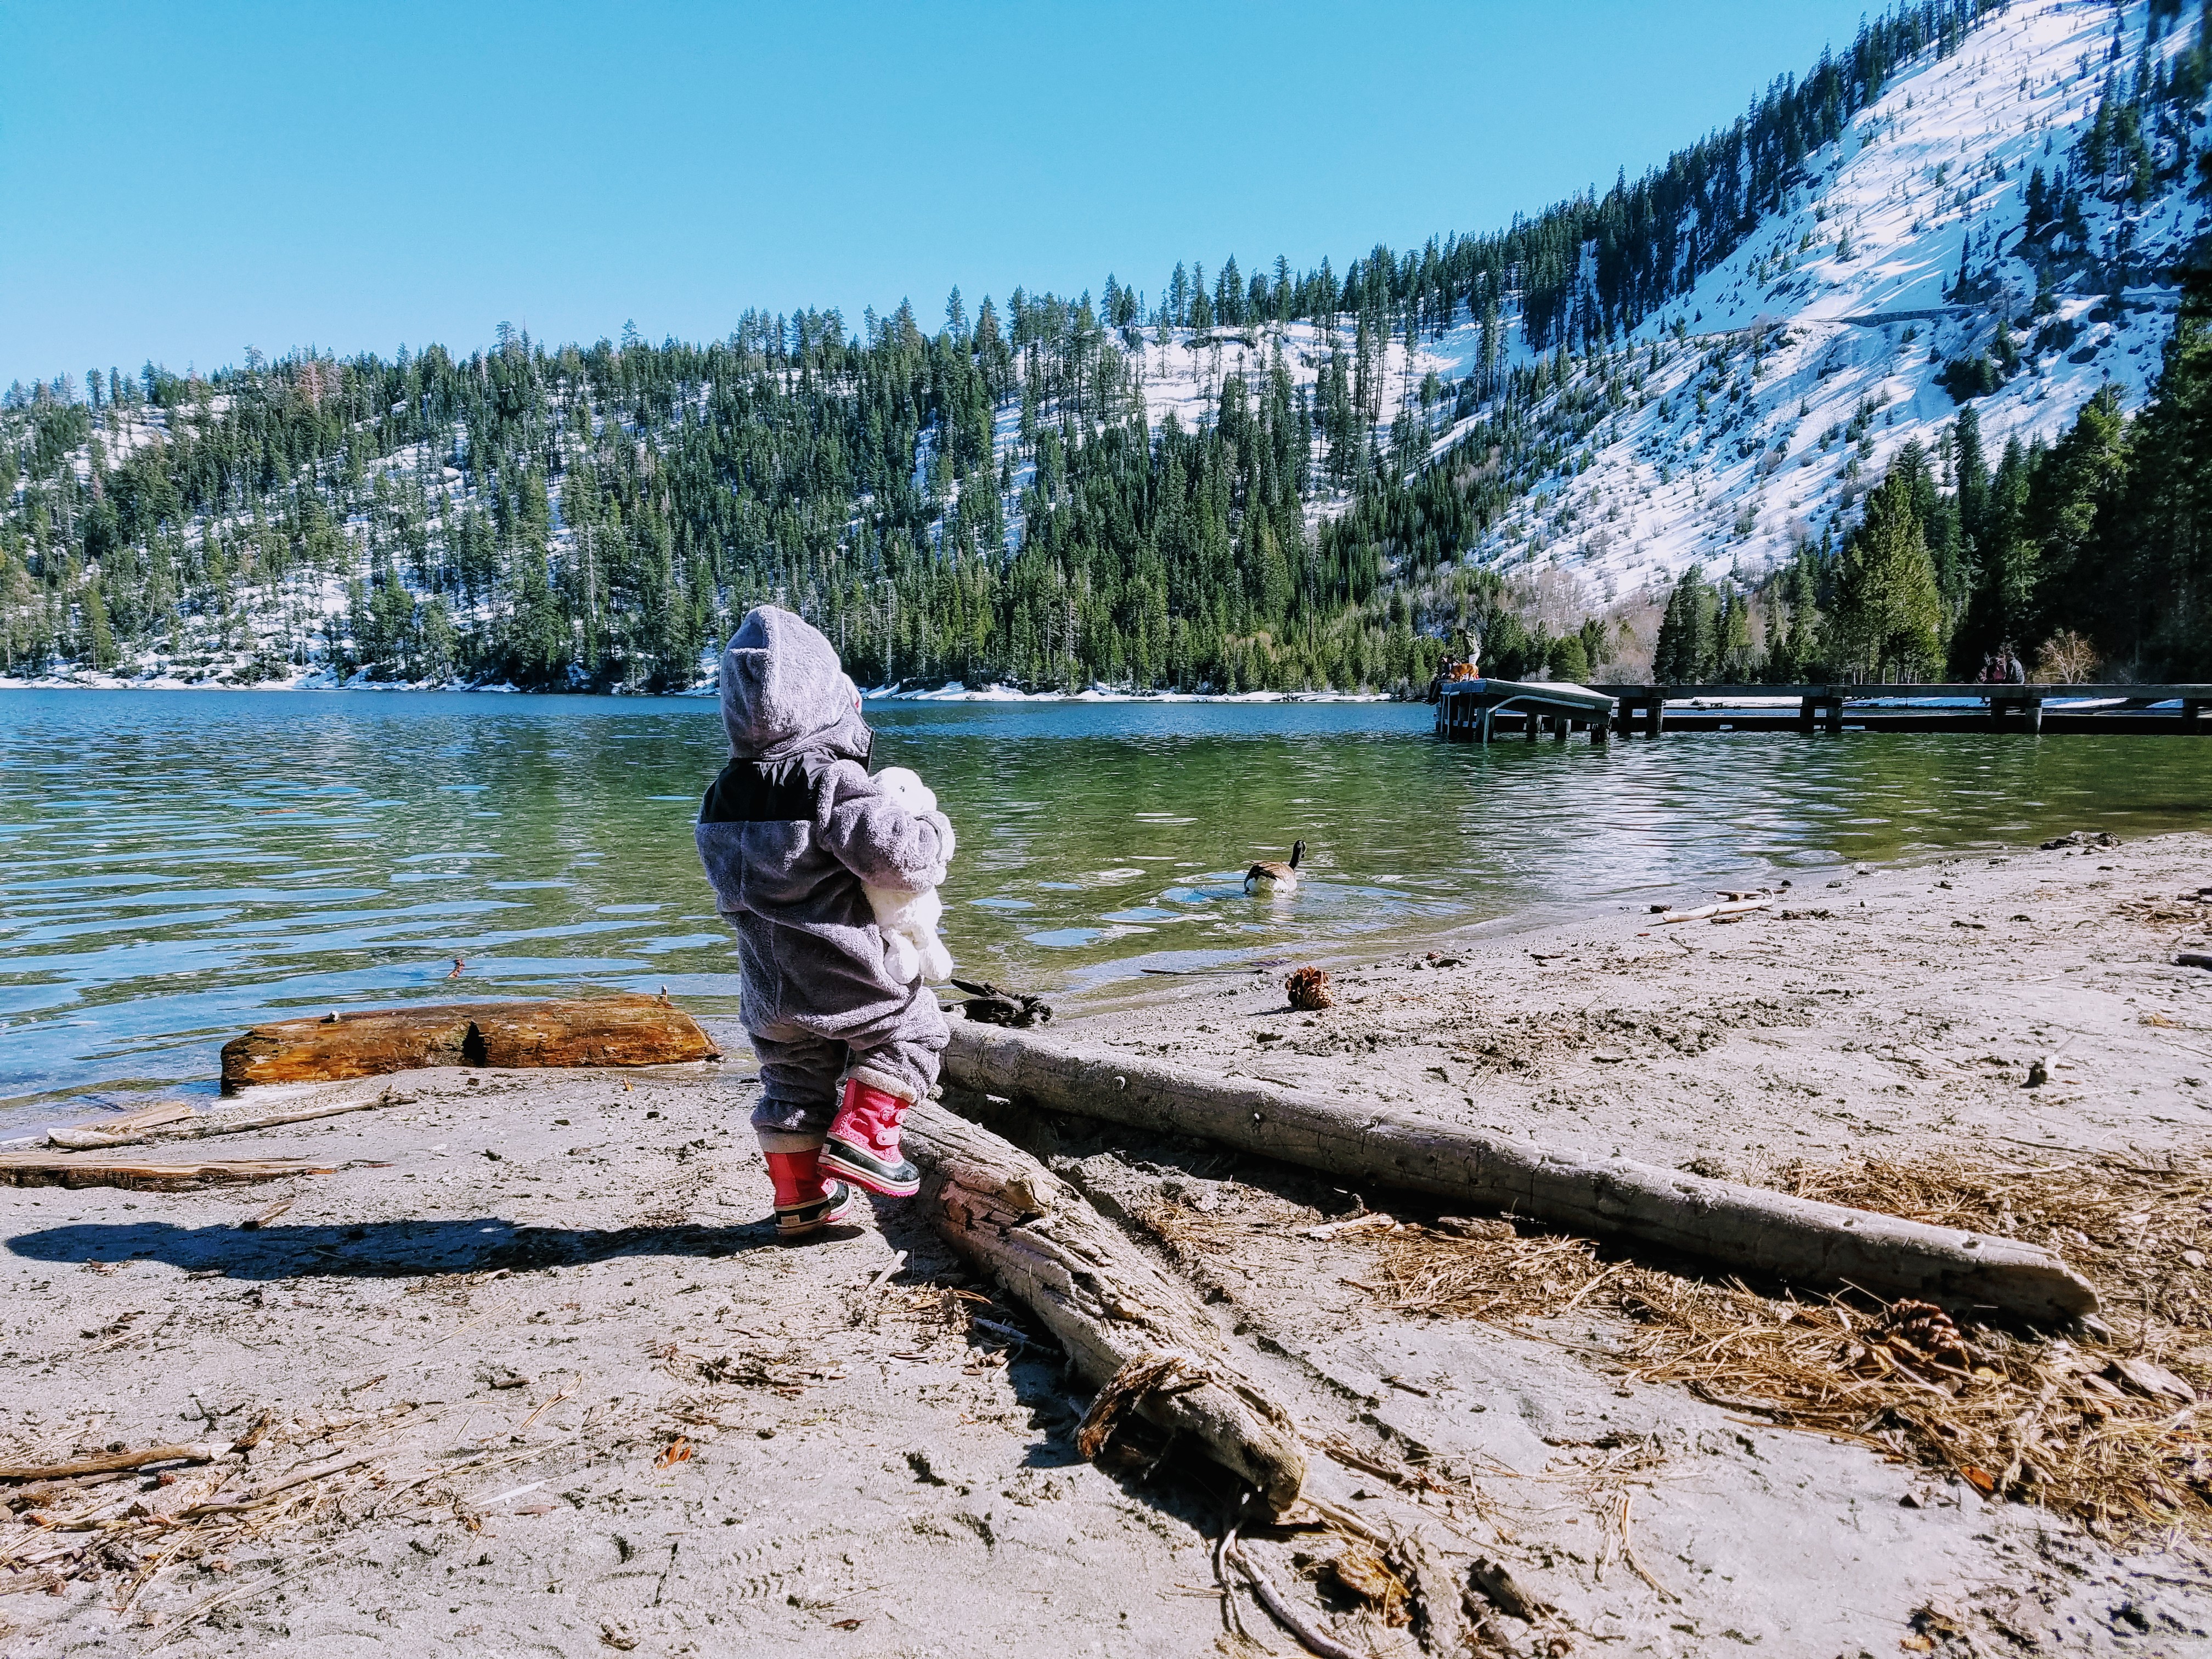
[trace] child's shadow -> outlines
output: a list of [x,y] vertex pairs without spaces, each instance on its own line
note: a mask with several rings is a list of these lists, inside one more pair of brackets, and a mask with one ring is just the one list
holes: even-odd
[[7,1241],[8,1250],[20,1257],[51,1262],[112,1262],[151,1258],[189,1272],[262,1280],[313,1276],[381,1278],[562,1266],[619,1256],[720,1257],[776,1244],[773,1221],[728,1227],[688,1224],[605,1229],[544,1227],[483,1217],[459,1220],[399,1220],[345,1225],[270,1227],[250,1231],[223,1224],[195,1228],[155,1221],[116,1224],[73,1224],[19,1235]]

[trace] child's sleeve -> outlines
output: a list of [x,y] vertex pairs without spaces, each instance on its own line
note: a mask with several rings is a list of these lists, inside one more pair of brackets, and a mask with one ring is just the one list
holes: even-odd
[[828,775],[819,835],[821,845],[868,885],[912,892],[933,888],[944,882],[952,836],[949,821],[940,811],[913,812],[896,801],[856,764],[843,762]]

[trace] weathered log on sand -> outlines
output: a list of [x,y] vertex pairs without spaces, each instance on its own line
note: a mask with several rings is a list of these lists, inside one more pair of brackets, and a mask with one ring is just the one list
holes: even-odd
[[1720,920],[1770,908],[1772,902],[1771,898],[1761,896],[1749,899],[1725,901],[1684,910],[1669,910],[1659,915],[1656,920],[1662,924],[1673,924],[1703,919]]
[[604,996],[347,1012],[258,1025],[226,1044],[222,1053],[222,1089],[227,1094],[250,1085],[340,1080],[428,1066],[551,1067],[645,1066],[719,1059],[720,1051],[690,1015],[670,1003],[635,993]]
[[396,1094],[389,1088],[374,1099],[334,1103],[274,1113],[243,1115],[198,1115],[185,1106],[179,1113],[155,1119],[132,1116],[47,1131],[48,1145],[71,1151],[103,1150],[122,1146],[249,1133],[398,1104],[412,1103],[416,1097]]
[[1035,1312],[1071,1355],[1076,1371],[1097,1389],[1157,1373],[1158,1385],[1139,1388],[1130,1408],[1158,1426],[1196,1439],[1213,1459],[1252,1484],[1277,1513],[1297,1501],[1307,1461],[1291,1416],[1244,1377],[1214,1321],[1181,1282],[1168,1276],[1073,1188],[1008,1141],[926,1101],[906,1119],[906,1152],[926,1173],[921,1198],[939,1232]]
[[[188,1102],[172,1100],[155,1103],[94,1122],[47,1132],[47,1143],[81,1151],[149,1138],[153,1133],[198,1118],[197,1109]],[[87,1133],[99,1138],[81,1143],[69,1137]]]
[[21,1187],[58,1186],[69,1188],[112,1187],[139,1190],[174,1190],[210,1185],[264,1182],[292,1176],[331,1173],[335,1166],[303,1160],[207,1160],[182,1163],[149,1163],[46,1153],[0,1154],[0,1184]]
[[1537,1218],[1580,1232],[1622,1236],[1793,1281],[1856,1286],[2052,1321],[2095,1310],[2095,1291],[2052,1253],[2019,1241],[1917,1223],[1622,1159],[1587,1160],[1389,1111],[1376,1105],[1191,1071],[1113,1052],[1077,1049],[1025,1034],[955,1023],[944,1065],[948,1081],[967,1089],[1159,1133],[1197,1134],[1285,1161]]

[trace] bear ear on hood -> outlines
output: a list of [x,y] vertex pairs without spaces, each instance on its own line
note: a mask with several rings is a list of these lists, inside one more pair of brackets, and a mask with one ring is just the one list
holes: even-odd
[[872,738],[861,716],[860,695],[826,638],[802,618],[776,606],[763,605],[748,613],[722,653],[719,701],[733,758],[774,761],[814,749],[865,762]]

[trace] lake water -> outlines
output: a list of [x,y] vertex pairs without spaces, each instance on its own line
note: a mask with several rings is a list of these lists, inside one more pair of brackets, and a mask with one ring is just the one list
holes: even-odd
[[[708,1018],[737,1013],[733,951],[695,860],[691,820],[725,750],[712,701],[416,694],[0,691],[0,1131],[193,1085],[212,1090],[221,1042],[255,1020],[346,1006],[522,995],[589,986],[660,988]],[[1035,989],[1075,991],[1142,973],[1395,945],[1470,921],[1863,859],[2020,844],[2080,826],[2142,833],[2212,821],[2212,744],[2166,738],[1677,735],[1655,744],[1446,745],[1431,737],[1427,708],[1383,704],[870,704],[878,763],[911,765],[935,787],[959,830],[960,855],[945,892],[947,940],[963,974]],[[1241,872],[1304,838],[1309,878],[1288,901],[1247,899]]]

